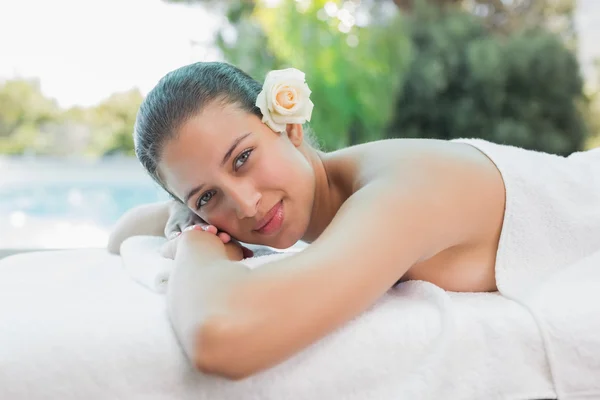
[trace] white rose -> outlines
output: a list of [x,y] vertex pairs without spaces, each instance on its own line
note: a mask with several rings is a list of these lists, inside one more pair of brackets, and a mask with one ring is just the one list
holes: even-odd
[[284,132],[287,124],[302,124],[310,120],[314,105],[309,98],[311,92],[305,81],[305,74],[297,69],[289,68],[290,69],[277,70],[269,72],[266,76],[262,91],[258,96],[256,102],[256,106],[260,108],[263,117],[262,121],[270,127],[274,132]]

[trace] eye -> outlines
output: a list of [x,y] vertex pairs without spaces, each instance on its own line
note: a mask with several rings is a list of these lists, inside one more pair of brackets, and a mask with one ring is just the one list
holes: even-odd
[[211,200],[215,193],[216,192],[211,190],[204,193],[199,197],[196,204],[196,208],[198,209],[205,205]]
[[244,151],[235,159],[234,164],[234,170],[238,170],[249,158],[251,153],[252,153],[252,149],[248,149]]

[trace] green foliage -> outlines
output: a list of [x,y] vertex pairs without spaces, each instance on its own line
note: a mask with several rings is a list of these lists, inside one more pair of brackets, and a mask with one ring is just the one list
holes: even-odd
[[571,45],[575,42],[574,16],[576,7],[576,0],[513,0],[509,1],[487,0],[453,0],[461,5],[463,9],[479,17],[489,29],[497,33],[508,34],[524,30],[541,28],[553,33],[560,35],[564,42]]
[[586,120],[590,130],[590,134],[585,145],[585,149],[600,147],[600,90],[597,83],[600,82],[600,59],[595,62],[595,79],[591,80],[596,83],[588,86],[588,97],[589,101],[586,107],[581,107],[584,114],[585,114]]
[[[265,1],[165,0],[176,3],[200,3],[214,10],[222,10],[231,23],[216,35],[215,42],[227,59],[261,82],[269,70],[294,67],[305,72],[315,106],[310,124],[323,147],[328,150],[385,137],[423,137],[434,138],[479,137],[498,142],[562,154],[582,149],[588,135],[584,121],[590,121],[591,130],[600,131],[598,95],[588,104],[584,97],[577,61],[572,50],[574,33],[572,24],[573,0],[518,0],[507,2],[492,0],[449,0],[445,3],[460,3],[464,11],[451,7],[423,7],[419,0],[395,0],[398,5],[411,3],[412,14],[401,15],[392,1],[356,0],[282,0],[274,6]],[[84,154],[99,156],[115,153],[133,154],[132,132],[136,113],[142,98],[138,90],[113,95],[95,107],[64,110],[43,95],[37,81],[17,79],[0,83],[0,153]],[[474,16],[485,7],[486,19]],[[430,4],[442,4],[444,0],[429,0]]]
[[[559,20],[569,20],[572,10],[572,0],[547,0],[527,9],[526,16],[513,12],[512,8],[493,9],[493,14],[504,18],[478,18],[474,8],[466,12],[451,8],[427,7],[414,0],[411,14],[401,17],[378,2],[369,2],[369,23],[340,30],[340,18],[324,12],[326,3],[335,3],[337,10],[351,10],[353,1],[303,1],[283,0],[276,6],[267,7],[263,2],[232,2],[229,6],[229,18],[237,37],[228,43],[220,33],[217,41],[227,60],[247,71],[260,81],[269,70],[291,66],[305,71],[315,105],[311,125],[327,150],[385,137],[421,137],[451,139],[458,137],[481,137],[489,140],[563,154],[582,148],[587,134],[582,111],[586,110],[577,61],[562,37],[540,29],[520,29],[524,27],[551,25]],[[494,2],[478,0],[479,8],[497,6]],[[504,20],[502,25],[490,30],[490,22]]]
[[132,135],[136,114],[143,97],[138,90],[115,94],[96,106],[89,108],[75,107],[64,111],[52,100],[44,96],[37,81],[18,79],[4,82],[0,86],[0,153],[9,154],[20,154],[27,153],[61,155],[84,154],[92,156],[101,156],[113,153],[133,154],[133,142]]
[[[239,2],[230,6],[228,10],[228,19],[231,25],[217,32],[215,40],[216,44],[222,52],[226,60],[244,71],[260,82],[270,70],[282,68],[283,64],[270,50],[267,45],[268,39],[261,25],[256,19],[251,17],[255,7],[249,2]],[[235,38],[228,38],[228,33],[230,35],[234,34]]]
[[587,134],[580,106],[584,100],[582,83],[576,58],[556,36],[540,30],[525,31],[505,37],[494,36],[469,14],[449,11],[442,13],[430,8],[423,8],[411,16],[407,30],[414,46],[414,58],[398,96],[394,116],[388,131],[388,137],[422,137],[448,139],[463,137],[479,137],[497,142],[555,153],[568,154],[582,148]]
[[0,83],[0,153],[19,154],[29,149],[34,150],[42,145],[37,136],[37,132],[55,122],[58,116],[59,109],[54,101],[45,97],[41,92],[39,82],[34,80],[16,79]]
[[137,111],[143,100],[143,96],[136,88],[127,92],[114,94],[91,110],[91,117],[90,124],[93,128],[93,133],[88,152],[97,155],[106,155],[114,153],[121,153],[134,156],[133,132]]
[[[397,88],[409,60],[408,43],[405,36],[401,34],[401,25],[397,14],[390,17],[380,17],[367,27],[352,25],[343,26],[343,21],[337,16],[324,14],[323,8],[325,1],[300,2],[292,0],[282,0],[278,7],[268,7],[258,3],[243,29],[252,26],[255,32],[263,32],[253,35],[240,29],[237,41],[224,52],[229,61],[248,71],[261,82],[269,69],[291,67],[302,70],[312,91],[311,97],[315,105],[310,125],[316,133],[320,144],[326,149],[334,149],[374,139],[380,138],[393,108],[390,99]],[[339,11],[353,1],[328,1],[336,4]],[[262,49],[252,54],[248,49]],[[244,56],[247,62],[240,62]]]

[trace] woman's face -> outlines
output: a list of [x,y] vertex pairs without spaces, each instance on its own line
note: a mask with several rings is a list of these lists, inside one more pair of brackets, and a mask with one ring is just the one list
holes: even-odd
[[301,125],[290,125],[287,133],[276,134],[255,115],[243,111],[232,105],[212,104],[200,114],[186,122],[179,130],[174,138],[166,143],[158,168],[158,173],[169,189],[202,219],[243,242],[266,245],[278,248],[287,248],[302,238],[308,226],[314,198],[315,184],[314,172],[307,158]]

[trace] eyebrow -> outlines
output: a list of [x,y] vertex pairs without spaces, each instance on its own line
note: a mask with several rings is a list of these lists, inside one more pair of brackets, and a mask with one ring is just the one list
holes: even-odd
[[235,149],[242,140],[243,140],[251,134],[251,132],[250,132],[241,136],[234,140],[234,141],[227,152],[225,154],[221,163],[221,167],[225,165],[225,164],[231,156]]
[[[242,141],[252,133],[250,132],[235,139],[232,144],[228,150],[225,154],[221,162],[221,167],[225,165],[225,164],[229,159],[240,142]],[[185,204],[189,203],[189,199],[193,197],[197,193],[205,186],[202,184],[190,190],[184,198]]]

